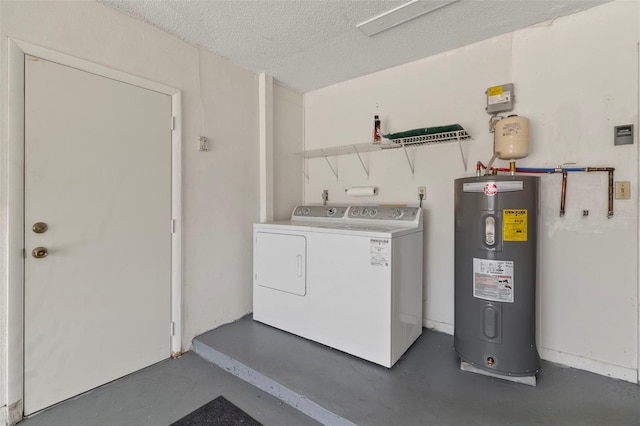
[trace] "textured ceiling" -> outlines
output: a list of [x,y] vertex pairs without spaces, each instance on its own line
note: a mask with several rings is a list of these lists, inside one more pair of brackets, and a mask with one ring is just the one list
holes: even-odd
[[[355,28],[357,24],[403,4],[408,1],[327,0],[100,0],[105,4],[158,27],[188,42],[213,52],[255,72],[266,72],[283,84],[301,92],[306,92],[463,46],[558,17],[574,13],[604,3],[609,0],[461,0],[370,37]],[[441,1],[424,0],[438,5]]]

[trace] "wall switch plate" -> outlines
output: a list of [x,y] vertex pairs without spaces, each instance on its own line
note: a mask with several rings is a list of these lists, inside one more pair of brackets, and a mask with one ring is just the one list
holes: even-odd
[[631,194],[630,191],[630,181],[619,181],[615,182],[615,198],[618,199],[630,199]]
[[199,138],[198,136],[197,145],[198,151],[208,151],[208,140],[206,137],[200,136]]

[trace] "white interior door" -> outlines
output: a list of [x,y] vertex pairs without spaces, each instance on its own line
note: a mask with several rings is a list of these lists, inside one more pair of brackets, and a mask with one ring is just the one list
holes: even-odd
[[[25,66],[25,350],[24,411],[29,414],[169,357],[170,353],[171,195],[171,98],[166,95],[44,60],[27,56]],[[42,246],[49,252],[46,257],[36,258],[31,251]],[[33,224],[46,222],[48,229],[42,233],[33,232]]]

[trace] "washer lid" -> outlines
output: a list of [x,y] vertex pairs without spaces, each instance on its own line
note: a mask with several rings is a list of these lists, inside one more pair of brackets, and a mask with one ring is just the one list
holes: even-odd
[[422,226],[393,226],[385,224],[355,223],[342,223],[340,224],[323,224],[311,227],[308,232],[330,233],[335,234],[362,236],[385,238],[392,238],[417,232],[422,232]]

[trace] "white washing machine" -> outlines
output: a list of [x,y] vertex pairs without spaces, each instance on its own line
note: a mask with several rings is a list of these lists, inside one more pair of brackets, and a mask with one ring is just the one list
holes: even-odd
[[264,323],[390,368],[422,333],[423,245],[422,209],[416,207],[356,206],[298,206],[289,221],[260,224],[254,224],[254,319]]

